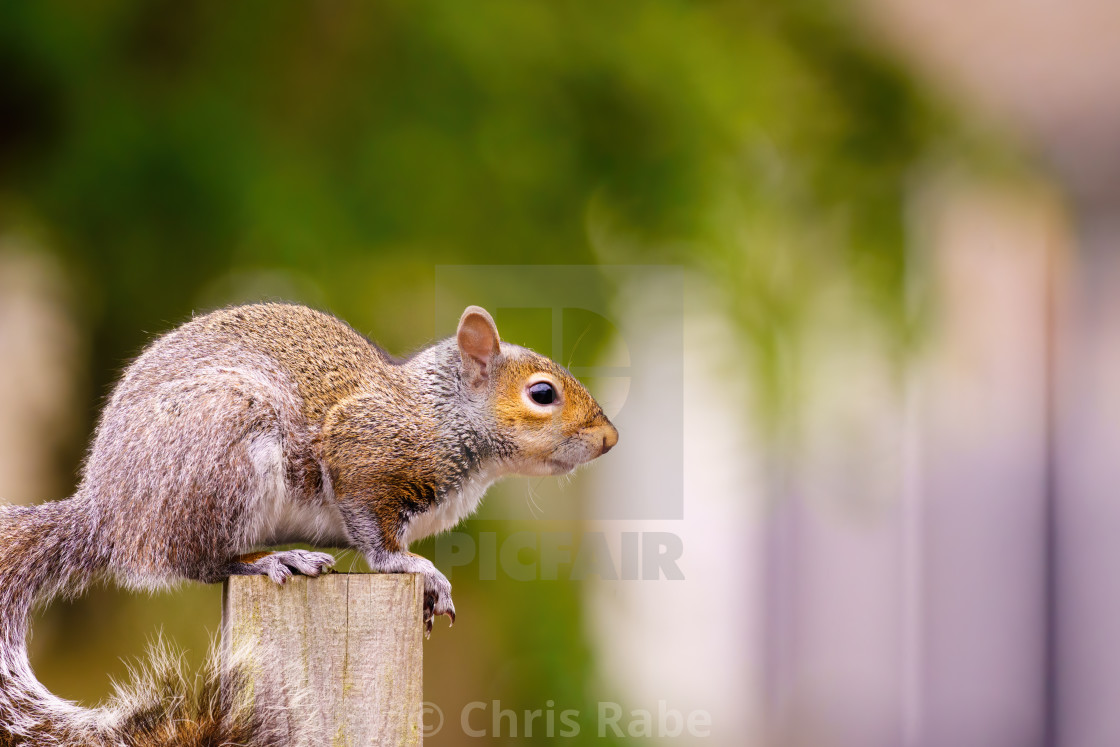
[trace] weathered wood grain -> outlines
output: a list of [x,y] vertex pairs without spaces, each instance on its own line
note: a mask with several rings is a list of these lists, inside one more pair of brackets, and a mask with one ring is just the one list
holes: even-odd
[[288,728],[297,743],[306,741],[301,735],[316,733],[332,746],[361,747],[368,745],[421,745],[423,580],[416,574],[331,574],[315,579],[295,577],[282,587],[263,577],[231,577],[225,584],[223,599],[223,647],[247,658],[246,697],[256,698],[256,693],[286,692]]

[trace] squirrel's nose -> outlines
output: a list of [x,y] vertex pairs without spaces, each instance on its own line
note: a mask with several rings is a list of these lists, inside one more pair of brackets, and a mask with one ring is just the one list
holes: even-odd
[[603,429],[602,443],[601,446],[600,455],[607,453],[618,441],[618,431],[613,425],[609,424]]

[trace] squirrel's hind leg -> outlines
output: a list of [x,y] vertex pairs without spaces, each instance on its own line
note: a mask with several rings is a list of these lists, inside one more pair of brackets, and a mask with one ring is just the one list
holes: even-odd
[[240,556],[230,563],[224,570],[223,576],[244,575],[266,575],[273,581],[282,585],[295,573],[312,577],[316,577],[329,570],[335,563],[335,558],[329,554],[295,549],[291,550],[271,552],[258,552]]

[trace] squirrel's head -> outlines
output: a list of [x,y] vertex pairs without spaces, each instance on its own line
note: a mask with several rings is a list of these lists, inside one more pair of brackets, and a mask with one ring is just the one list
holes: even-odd
[[505,458],[509,469],[519,474],[536,475],[556,475],[565,473],[607,452],[618,441],[618,432],[586,388],[566,370],[551,360],[523,347],[501,342],[495,323],[489,313],[477,306],[469,306],[459,321],[457,336],[463,384],[489,412],[503,442],[513,449]]

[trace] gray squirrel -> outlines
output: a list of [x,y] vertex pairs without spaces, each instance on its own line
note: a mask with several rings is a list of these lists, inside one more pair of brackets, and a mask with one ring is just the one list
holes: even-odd
[[264,575],[281,584],[294,573],[315,577],[333,566],[332,555],[300,550],[261,552],[262,547],[295,542],[358,549],[375,571],[423,574],[425,633],[437,616],[455,617],[450,584],[428,559],[407,552],[408,543],[449,528],[474,511],[488,486],[503,474],[559,475],[606,453],[617,442],[618,432],[586,389],[561,366],[527,349],[501,341],[492,317],[476,305],[463,312],[456,335],[398,361],[336,317],[298,305],[259,304],[222,309],[196,318],[155,340],[125,371],[101,415],[76,493],[67,499],[26,507],[0,506],[0,746],[43,747],[265,743],[267,713],[232,716],[216,706],[186,720],[171,710],[139,715],[84,709],[53,695],[34,678],[27,656],[26,639],[30,609],[55,597],[77,595],[92,582],[108,578],[130,589],[159,589],[185,579],[213,584],[232,575]]

